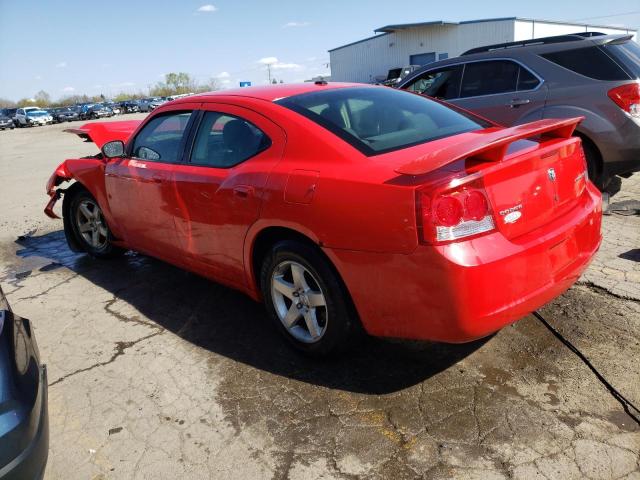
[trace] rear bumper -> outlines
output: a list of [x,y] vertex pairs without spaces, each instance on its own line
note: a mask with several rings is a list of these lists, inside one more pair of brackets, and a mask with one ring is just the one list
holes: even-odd
[[[15,480],[32,479],[39,480],[43,477],[48,457],[49,443],[49,433],[47,387],[48,384],[46,366],[40,366],[40,382],[38,396],[31,415],[23,421],[28,422],[36,422],[37,427],[34,435],[22,452],[15,458],[6,465],[0,468],[0,480]],[[0,446],[4,438],[0,436]]]
[[328,254],[335,263],[351,295],[364,327],[370,335],[441,341],[455,343],[471,341],[486,336],[519,319],[566,291],[581,275],[598,249],[601,241],[601,195],[590,182],[577,207],[541,228],[513,240],[508,240],[499,232],[443,246],[420,246],[410,255],[327,250]]

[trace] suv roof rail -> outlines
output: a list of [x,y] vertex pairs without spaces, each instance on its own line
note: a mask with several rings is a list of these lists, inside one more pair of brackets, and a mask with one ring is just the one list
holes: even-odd
[[586,40],[588,37],[604,35],[598,32],[579,32],[579,33],[539,38],[521,41],[496,44],[474,48],[466,51],[461,54],[460,56],[493,51],[496,50],[513,48],[534,45],[538,45],[559,43],[583,40]]
[[607,35],[605,33],[599,32],[591,31],[589,32],[581,32],[574,34],[576,35],[588,38],[590,37],[601,36]]

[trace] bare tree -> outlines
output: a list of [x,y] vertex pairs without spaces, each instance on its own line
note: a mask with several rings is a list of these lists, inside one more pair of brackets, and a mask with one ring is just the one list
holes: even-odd
[[34,97],[35,103],[36,103],[41,106],[48,106],[51,102],[51,98],[49,94],[45,91],[44,90],[40,90],[40,91],[36,93]]

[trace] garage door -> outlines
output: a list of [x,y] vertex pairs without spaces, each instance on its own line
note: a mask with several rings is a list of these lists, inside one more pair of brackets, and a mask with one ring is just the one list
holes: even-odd
[[425,53],[410,55],[410,65],[425,65],[434,62],[436,59],[436,52],[429,52]]

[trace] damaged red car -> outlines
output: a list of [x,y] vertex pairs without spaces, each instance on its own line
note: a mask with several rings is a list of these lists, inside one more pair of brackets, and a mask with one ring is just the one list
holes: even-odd
[[360,326],[370,335],[464,343],[488,335],[528,314],[568,289],[584,271],[601,243],[601,196],[589,180],[580,139],[571,135],[581,119],[547,119],[507,129],[424,96],[383,87],[320,82],[307,84],[259,87],[191,96],[162,105],[143,121],[92,123],[71,131],[99,145],[102,154],[64,161],[49,180],[47,214],[53,218],[55,201],[63,195],[62,212],[69,247],[100,258],[114,257],[131,248],[240,290],[265,304],[277,328],[299,349],[322,355],[347,345],[350,337]]

